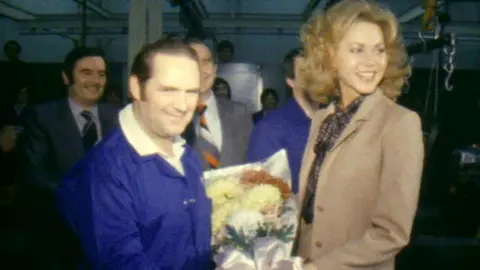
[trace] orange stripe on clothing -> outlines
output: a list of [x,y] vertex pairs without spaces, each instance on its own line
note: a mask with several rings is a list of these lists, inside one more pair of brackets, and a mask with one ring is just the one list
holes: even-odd
[[217,168],[219,167],[220,163],[218,159],[212,154],[206,151],[204,151],[203,154],[205,159],[212,167]]

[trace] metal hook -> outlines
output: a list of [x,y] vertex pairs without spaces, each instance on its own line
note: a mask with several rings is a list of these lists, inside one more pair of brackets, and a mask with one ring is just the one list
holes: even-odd
[[441,38],[440,37],[441,32],[442,33],[443,26],[440,22],[438,16],[435,19],[436,23],[435,21],[435,33],[434,31],[435,35],[434,38],[437,39]]
[[422,31],[421,33],[419,30],[418,35],[423,45],[423,53],[426,53],[427,51],[427,45],[422,33]]
[[445,81],[445,88],[447,91],[451,91],[453,90],[453,86],[450,82],[452,74],[453,73],[447,73]]

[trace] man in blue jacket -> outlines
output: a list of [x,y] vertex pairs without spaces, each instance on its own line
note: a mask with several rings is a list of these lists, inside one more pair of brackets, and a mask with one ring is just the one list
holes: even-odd
[[295,79],[298,67],[298,63],[302,58],[302,51],[298,48],[287,53],[284,59],[283,66],[287,85],[292,89],[293,94],[293,98],[281,107],[267,114],[255,127],[250,137],[248,152],[248,162],[255,162],[269,157],[281,149],[286,149],[292,176],[292,191],[297,194],[299,185],[298,181],[301,164],[309,133],[311,122],[311,117],[318,106],[310,97],[305,89],[300,88]]
[[81,161],[72,169],[58,191],[61,210],[72,229],[80,240],[90,268],[108,270],[211,269],[211,201],[207,196],[201,180],[202,170],[200,160],[179,136],[191,120],[198,101],[200,82],[199,64],[195,52],[179,40],[164,39],[144,47],[137,55],[132,65],[129,83],[130,91],[134,101],[121,111],[119,118],[120,128],[104,139]]

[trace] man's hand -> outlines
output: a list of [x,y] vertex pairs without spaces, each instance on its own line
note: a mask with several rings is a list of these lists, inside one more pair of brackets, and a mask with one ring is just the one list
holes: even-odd
[[0,148],[2,152],[10,152],[15,146],[17,139],[17,133],[15,127],[16,126],[5,126],[0,132]]

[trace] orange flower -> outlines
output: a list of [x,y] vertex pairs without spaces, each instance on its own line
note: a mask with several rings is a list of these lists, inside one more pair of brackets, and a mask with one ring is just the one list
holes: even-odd
[[248,170],[244,172],[241,180],[243,185],[253,185],[266,184],[274,186],[278,188],[281,192],[284,200],[288,199],[292,193],[290,188],[288,184],[280,178],[272,176],[265,171],[258,171]]

